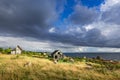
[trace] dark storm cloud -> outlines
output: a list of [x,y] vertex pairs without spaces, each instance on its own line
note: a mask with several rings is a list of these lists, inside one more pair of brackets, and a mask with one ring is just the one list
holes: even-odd
[[37,33],[42,32],[42,30],[46,28],[50,25],[51,25],[52,21],[54,21],[57,17],[58,16],[56,11],[56,7],[55,7],[56,5],[55,0],[34,0],[36,1],[32,0],[0,0],[0,29],[1,27],[0,31],[6,33],[24,35],[22,36],[27,35],[28,35],[32,36],[30,35],[39,34]]
[[95,21],[96,19],[97,21],[98,16],[99,16],[97,12],[95,12],[97,11],[91,8],[90,9],[84,6],[76,5],[74,9],[74,11],[69,17],[70,22],[75,23],[73,24],[84,25],[89,24]]
[[[104,44],[106,44],[106,39],[104,35],[102,35],[100,30],[93,28],[95,29],[92,29],[88,31],[86,31],[83,29],[84,30],[83,33],[76,33],[74,30],[74,33],[70,34],[72,33],[66,34],[62,34],[58,33],[54,34],[53,32],[53,34],[49,34],[49,35],[50,36],[46,37],[43,38],[47,38],[52,41],[57,42],[61,42],[65,44],[71,44],[77,46],[87,46],[102,47],[107,47],[109,46]],[[114,47],[113,45],[112,47]]]
[[[39,41],[43,40],[55,42],[59,42],[65,44],[69,44],[77,46],[85,46],[104,47],[116,47],[117,43],[116,45],[113,45],[114,40],[112,42],[106,39],[106,37],[102,34],[100,30],[96,28],[90,29],[92,30],[87,30],[83,27],[80,27],[82,33],[77,33],[79,32],[74,31],[71,33],[66,34],[65,32],[66,30],[58,30],[52,33],[49,32],[49,30],[54,22],[59,17],[62,12],[64,8],[64,3],[66,2],[62,1],[60,4],[59,2],[62,0],[57,1],[55,0],[0,0],[0,35],[4,36],[19,37],[31,37],[26,39],[28,39],[33,38]],[[85,25],[90,24],[98,19],[99,15],[94,9],[85,7],[78,5],[75,6],[74,11],[72,14],[71,13],[68,20],[74,24],[75,25]],[[59,45],[56,47],[62,47],[64,46]],[[59,7],[58,4],[58,2],[60,6],[61,4],[62,6],[63,7]],[[103,16],[107,14],[104,13]],[[71,27],[74,28],[74,27],[75,26]],[[116,17],[118,17],[117,15]],[[111,14],[112,16],[112,13]]]
[[114,23],[120,25],[120,17],[119,19],[120,15],[120,11],[119,8],[120,10],[120,5],[118,4],[112,7],[108,10],[104,12],[103,12],[102,16],[102,20],[109,23]]

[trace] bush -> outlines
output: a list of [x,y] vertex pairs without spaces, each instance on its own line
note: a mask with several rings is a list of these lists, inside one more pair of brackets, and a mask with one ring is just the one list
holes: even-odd
[[0,52],[3,52],[3,48],[0,48]]
[[6,54],[10,54],[11,52],[11,48],[8,48],[4,50],[5,55]]

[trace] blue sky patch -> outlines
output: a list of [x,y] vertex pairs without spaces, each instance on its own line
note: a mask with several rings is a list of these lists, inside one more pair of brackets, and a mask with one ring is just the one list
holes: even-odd
[[95,7],[101,5],[101,3],[104,3],[104,0],[81,0],[81,4],[84,6],[86,6],[90,8],[91,7]]

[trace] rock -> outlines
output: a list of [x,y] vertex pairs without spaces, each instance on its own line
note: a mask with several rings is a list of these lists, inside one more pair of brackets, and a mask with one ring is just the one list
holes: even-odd
[[57,64],[57,61],[56,60],[52,61],[56,64]]
[[72,58],[70,58],[70,62],[74,63],[74,59]]
[[26,62],[24,65],[24,67],[30,66],[31,64],[31,62]]
[[85,59],[86,59],[86,56],[82,57]]

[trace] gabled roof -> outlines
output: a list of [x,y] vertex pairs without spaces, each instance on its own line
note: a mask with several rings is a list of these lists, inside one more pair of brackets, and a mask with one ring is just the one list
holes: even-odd
[[50,54],[52,55],[57,54],[62,52],[60,50],[56,50],[52,53]]
[[17,46],[21,51],[22,49],[18,44]]
[[12,51],[15,51],[17,47],[18,47],[22,52],[22,49],[18,44],[16,48],[12,49]]

